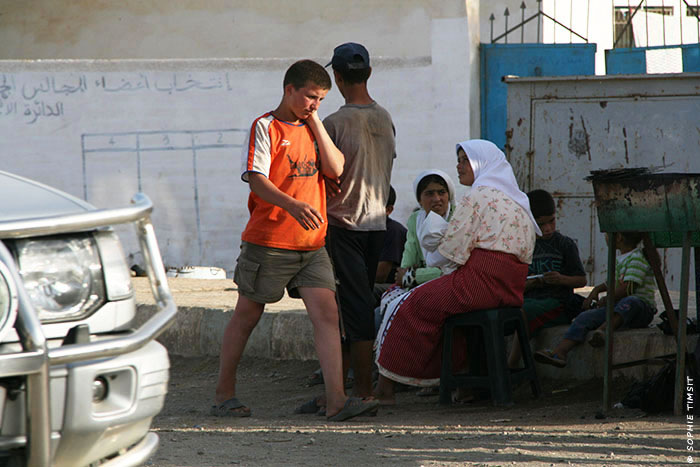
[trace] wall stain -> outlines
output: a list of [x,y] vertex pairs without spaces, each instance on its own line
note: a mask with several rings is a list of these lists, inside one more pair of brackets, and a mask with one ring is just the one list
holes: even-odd
[[585,125],[585,120],[584,122],[583,116],[581,116],[581,120],[584,136],[585,134],[585,146],[588,157],[589,163],[592,159],[591,158],[590,146],[589,142],[590,138]]
[[588,160],[591,161],[591,156],[589,138],[583,117],[581,116],[582,129],[574,129],[573,117],[571,117],[571,122],[569,126],[569,138],[568,147],[569,151],[576,155],[576,157],[580,158],[587,154]]

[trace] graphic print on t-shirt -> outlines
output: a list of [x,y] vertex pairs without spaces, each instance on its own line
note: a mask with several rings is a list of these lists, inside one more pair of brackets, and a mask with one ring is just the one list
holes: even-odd
[[555,271],[560,272],[562,267],[562,262],[561,258],[551,257],[543,257],[541,258],[533,259],[529,269],[531,274],[542,274],[546,272]]
[[304,155],[303,158],[297,161],[292,160],[289,154],[286,155],[289,163],[290,174],[288,178],[306,177],[310,177],[315,175],[318,171],[319,167],[318,161],[315,157],[313,160],[309,160],[307,154]]

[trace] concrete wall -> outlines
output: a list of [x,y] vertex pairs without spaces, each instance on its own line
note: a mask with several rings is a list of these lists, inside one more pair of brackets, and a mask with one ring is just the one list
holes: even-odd
[[[425,168],[436,167],[455,174],[454,143],[479,133],[478,61],[479,3],[453,0],[334,1],[308,0],[299,2],[275,1],[87,1],[26,0],[0,3],[0,59],[0,83],[4,77],[38,82],[46,76],[75,77],[82,73],[155,73],[152,78],[167,70],[177,73],[225,71],[236,94],[229,121],[213,128],[246,128],[254,117],[278,105],[285,67],[300,57],[312,58],[325,65],[335,45],[349,40],[365,43],[373,58],[374,72],[368,87],[374,98],[391,112],[396,126],[398,147],[392,182],[399,193],[395,218],[404,222],[416,204],[410,188],[414,177]],[[66,105],[64,115],[54,115],[51,124],[36,125],[33,131],[21,120],[25,106],[35,107],[35,101],[15,100],[15,123],[0,126],[0,137],[13,151],[0,154],[3,168],[42,181],[83,197],[86,190],[80,169],[80,136],[90,132],[191,131],[210,129],[212,122],[192,124],[190,119],[181,120],[177,107],[159,120],[139,121],[103,111],[97,120],[90,111],[70,113]],[[156,196],[158,216],[181,223],[175,227],[163,224],[158,232],[168,265],[181,266],[206,260],[206,265],[219,266],[231,271],[245,214],[239,213],[245,202],[247,187],[233,179],[233,191],[207,207],[215,212],[211,222],[234,217],[237,225],[207,225],[205,229],[229,236],[231,248],[214,257],[192,258],[192,246],[202,242],[192,224],[178,219],[182,206],[177,197]],[[332,90],[319,111],[323,118],[343,104],[338,91]],[[124,187],[122,180],[109,177],[114,169],[106,165],[101,183]],[[0,95],[5,111],[10,100],[19,96],[19,88],[14,95]],[[114,202],[116,197],[94,198],[97,205]],[[152,193],[169,192],[155,188]]]
[[351,2],[336,0],[303,0],[292,2],[285,0],[150,0],[146,2],[137,0],[11,0],[0,3],[0,57],[7,59],[36,59],[223,58],[326,57],[333,45],[350,40],[363,41],[374,55],[405,58],[429,56],[432,50],[431,37],[434,20],[466,17],[466,2],[451,0],[356,0]]

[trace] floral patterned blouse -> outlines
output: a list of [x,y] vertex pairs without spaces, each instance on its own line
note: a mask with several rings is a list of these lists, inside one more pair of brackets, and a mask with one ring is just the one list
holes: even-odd
[[535,241],[535,228],[526,211],[501,191],[487,186],[482,186],[472,190],[457,203],[456,209],[438,249],[443,256],[459,264],[465,264],[469,258],[472,250],[477,248],[514,254],[522,263],[531,264]]

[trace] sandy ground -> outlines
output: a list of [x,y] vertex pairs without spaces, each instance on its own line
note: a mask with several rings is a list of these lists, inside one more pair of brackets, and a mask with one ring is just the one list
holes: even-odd
[[[440,406],[436,397],[418,397],[415,391],[399,392],[397,406],[381,409],[376,417],[361,417],[340,423],[328,422],[318,415],[294,415],[294,407],[322,392],[322,386],[307,387],[308,378],[317,367],[314,361],[283,361],[244,359],[239,372],[239,396],[253,411],[253,417],[221,419],[209,416],[216,379],[218,362],[216,358],[176,358],[172,360],[171,382],[164,409],[154,421],[152,430],[160,435],[160,449],[147,466],[278,466],[335,465],[346,466],[403,465],[412,466],[459,465],[492,466],[516,465],[535,466],[584,465],[633,466],[689,465],[685,419],[670,414],[649,416],[637,410],[615,409],[604,419],[596,418],[602,398],[602,381],[575,387],[544,385],[544,395],[537,400],[533,399],[528,385],[517,389],[515,407],[494,408],[488,400],[469,404]],[[628,384],[617,382],[613,400],[618,400],[626,391]]]

